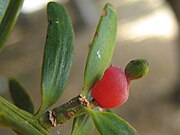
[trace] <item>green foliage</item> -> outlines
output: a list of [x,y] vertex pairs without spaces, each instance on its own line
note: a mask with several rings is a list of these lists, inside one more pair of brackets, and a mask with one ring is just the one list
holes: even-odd
[[72,133],[71,131],[71,135],[89,135],[92,130],[93,128],[94,130],[94,125],[92,120],[90,116],[88,114],[84,114],[74,119]]
[[7,9],[10,2],[10,0],[0,0],[0,25],[5,15]]
[[[91,98],[85,98],[84,96],[90,95],[90,90],[93,86],[102,76],[105,70],[110,63],[114,50],[116,42],[117,26],[117,22],[118,20],[116,12],[112,5],[108,4],[105,5],[94,36],[88,55],[84,75],[84,81],[81,94],[67,102],[55,108],[51,111],[43,112],[57,101],[62,94],[68,81],[73,61],[74,41],[74,33],[69,15],[63,6],[51,1],[47,6],[48,22],[49,22],[43,60],[42,70],[41,87],[42,99],[41,106],[38,113],[33,116],[34,108],[30,97],[21,85],[17,81],[12,79],[9,81],[10,91],[16,106],[12,104],[0,97],[0,125],[9,127],[19,134],[34,135],[50,135],[48,128],[61,124],[70,119],[75,118],[71,135],[88,135],[95,126],[101,135],[137,135],[136,130],[127,122],[117,115],[110,112],[98,112],[97,103],[91,102]],[[0,0],[0,3],[4,3],[2,7],[0,4],[0,48],[2,47],[15,21],[17,14],[22,3],[22,0],[18,0],[6,1]],[[127,68],[129,72],[129,64]],[[147,63],[142,66],[145,67]],[[95,107],[97,108],[92,109],[91,108]],[[130,71],[134,70],[134,68]]]
[[1,50],[9,36],[11,31],[14,26],[17,19],[17,17],[22,6],[23,2],[23,0],[0,0],[0,52]]
[[114,50],[116,44],[117,24],[117,15],[115,10],[112,5],[108,4],[106,4],[104,8],[98,25],[95,33],[94,38],[90,47],[89,53],[87,58],[85,71],[84,76],[84,82],[81,94],[87,96],[87,95],[89,91],[97,80],[100,80],[105,70],[108,66],[110,63]]
[[[106,69],[110,62],[113,54],[116,42],[117,24],[117,15],[115,10],[112,5],[108,4],[106,4],[102,12],[101,18],[100,19],[91,45],[86,63],[86,66],[84,76],[84,82],[81,94],[87,96],[87,95],[89,91],[97,80],[99,80],[103,74],[105,69]],[[84,135],[88,134],[94,127],[91,119],[86,113],[86,115],[76,118],[73,124],[73,128],[72,135],[79,135],[84,134]],[[87,119],[83,120],[84,116]]]
[[34,112],[34,106],[32,101],[29,95],[25,90],[20,84],[19,82],[13,79],[10,79],[9,82],[9,88],[11,96],[15,104],[15,105],[24,110],[33,114]]
[[7,101],[1,97],[0,98],[0,125],[11,128],[20,134],[29,135],[50,135],[49,131],[45,129],[38,123],[36,119],[33,118],[33,115],[15,106]]
[[137,135],[137,133],[135,129],[127,122],[115,114],[108,112],[100,112],[94,111],[91,109],[86,109],[89,113],[91,116],[97,129],[101,135]]
[[46,42],[44,52],[44,56],[42,70],[42,101],[41,110],[39,111],[43,111],[45,110],[56,102],[63,92],[68,80],[73,60],[74,42],[74,34],[71,22],[68,14],[63,6],[53,2],[49,2],[47,7],[48,19],[49,24],[48,29]]

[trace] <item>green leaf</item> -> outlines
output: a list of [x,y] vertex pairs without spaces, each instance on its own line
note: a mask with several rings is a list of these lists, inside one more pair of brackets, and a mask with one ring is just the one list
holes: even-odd
[[23,2],[23,0],[0,0],[0,52],[4,44],[8,38],[12,29],[14,26],[17,19],[17,17],[22,6]]
[[88,114],[84,114],[74,119],[73,126],[72,130],[71,135],[86,135],[90,134],[90,130],[91,132],[93,128],[94,130],[94,125],[92,120],[90,116]]
[[62,94],[67,83],[72,65],[73,60],[74,42],[74,34],[72,25],[68,14],[64,7],[54,2],[50,2],[47,7],[48,19],[49,24],[48,29],[46,42],[44,52],[44,56],[42,70],[42,104],[39,112],[43,111],[45,110],[56,102]]
[[0,0],[0,25],[2,21],[7,9],[10,2],[10,0]]
[[97,129],[101,135],[137,135],[137,133],[135,129],[127,122],[121,118],[117,115],[109,112],[100,112],[94,111],[91,109],[87,109],[87,110],[90,114],[92,118]]
[[11,128],[19,133],[23,134],[24,135],[50,135],[49,131],[40,125],[40,124],[34,116],[26,111],[23,110],[17,107],[4,99],[0,96],[0,125]]
[[9,82],[9,87],[11,96],[16,106],[17,106],[22,109],[27,111],[33,114],[34,112],[34,106],[32,101],[29,95],[25,90],[20,84],[19,82],[14,79],[10,79]]
[[[81,115],[78,117],[74,119],[72,129],[71,135],[86,135],[90,134],[95,127],[94,128],[94,124],[89,114],[85,114]],[[88,102],[89,101],[92,100],[91,93],[89,93],[87,97]],[[99,109],[99,107],[96,107],[94,108],[93,109],[93,110],[97,111],[101,111]]]
[[106,4],[103,10],[102,15],[101,17],[95,33],[94,38],[91,45],[87,59],[85,71],[84,76],[84,80],[83,87],[81,93],[83,95],[87,96],[87,95],[89,91],[97,80],[100,80],[105,70],[108,66],[110,63],[114,50],[116,42],[117,26],[117,15],[115,10],[112,5],[108,4]]

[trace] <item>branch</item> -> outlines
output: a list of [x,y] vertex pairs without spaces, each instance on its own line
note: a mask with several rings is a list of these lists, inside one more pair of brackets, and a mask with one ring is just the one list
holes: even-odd
[[76,97],[72,99],[66,103],[59,106],[55,108],[51,111],[48,111],[40,116],[39,121],[39,122],[43,127],[47,128],[54,127],[58,124],[62,124],[71,119],[81,115],[85,113],[86,113],[84,109],[85,107],[92,108],[96,107],[97,106],[96,102],[92,101],[92,102],[87,101],[86,98],[79,95],[79,96]]

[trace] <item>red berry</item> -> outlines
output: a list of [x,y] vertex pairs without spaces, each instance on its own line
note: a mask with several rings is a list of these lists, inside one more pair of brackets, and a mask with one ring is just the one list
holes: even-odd
[[124,70],[120,68],[115,66],[110,66],[112,67],[107,68],[101,80],[96,83],[93,88],[91,93],[93,97],[100,107],[105,108],[113,108],[118,106],[126,102],[128,98],[129,94],[129,82],[125,74]]

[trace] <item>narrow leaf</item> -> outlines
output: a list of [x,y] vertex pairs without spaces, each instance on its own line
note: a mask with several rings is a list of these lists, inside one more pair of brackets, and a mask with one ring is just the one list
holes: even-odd
[[2,21],[7,9],[10,2],[10,0],[0,0],[0,25]]
[[47,7],[48,19],[49,24],[48,29],[46,42],[44,52],[44,56],[42,70],[42,100],[41,111],[45,110],[56,102],[62,94],[67,83],[72,65],[73,60],[74,40],[74,34],[72,26],[71,21],[67,12],[63,6],[58,4],[54,2],[50,2]]
[[[72,129],[71,135],[88,135],[93,131],[95,127],[94,128],[94,124],[92,120],[92,119],[89,114],[85,114],[83,115],[82,115],[74,119]],[[91,94],[89,92],[88,98],[87,96],[88,101],[92,100]],[[100,107],[97,107],[93,108],[93,110],[100,111],[99,108]]]
[[[0,96],[0,125],[11,128],[16,131],[24,135],[50,135],[49,131],[40,125],[40,124],[37,120],[33,115],[17,107],[4,99]],[[2,131],[1,134],[2,135]]]
[[112,5],[108,4],[106,4],[104,8],[98,25],[95,33],[94,38],[91,45],[87,59],[85,71],[84,76],[84,82],[81,94],[86,96],[96,81],[100,79],[102,76],[105,70],[108,66],[110,63],[114,50],[116,42],[117,24],[117,15],[115,10]]
[[137,133],[135,129],[127,122],[121,118],[117,115],[109,112],[98,112],[88,109],[88,111],[90,114],[92,118],[97,129],[101,135],[137,135]]
[[17,106],[22,109],[27,111],[33,114],[34,112],[34,108],[33,103],[29,95],[28,94],[18,81],[14,80],[15,79],[10,79],[9,82],[9,87],[11,96],[16,106]]
[[73,126],[72,130],[71,135],[89,135],[92,130],[94,129],[94,125],[92,120],[90,116],[87,114],[83,114],[85,115],[82,115],[74,119]]
[[0,0],[0,52],[4,44],[9,36],[11,31],[14,26],[17,19],[17,17],[22,6],[23,2],[23,0]]

